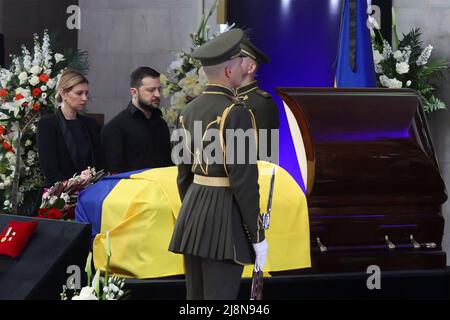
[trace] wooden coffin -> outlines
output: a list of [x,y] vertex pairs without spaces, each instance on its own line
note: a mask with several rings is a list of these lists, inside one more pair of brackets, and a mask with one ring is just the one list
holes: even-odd
[[424,114],[418,96],[412,89],[366,89],[306,88],[276,88],[282,98],[303,180],[306,185],[310,219],[312,258],[312,272],[365,271],[368,266],[377,265],[383,270],[422,268],[440,268],[445,266],[446,258],[441,246],[444,223],[440,208],[447,198],[446,190],[436,158]]

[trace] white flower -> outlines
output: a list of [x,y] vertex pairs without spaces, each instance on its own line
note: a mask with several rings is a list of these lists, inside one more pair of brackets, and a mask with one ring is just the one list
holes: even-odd
[[377,50],[373,50],[373,54],[374,62],[377,66],[382,60],[383,62],[384,58],[382,54]]
[[34,65],[36,66],[33,66],[30,70],[30,71],[33,75],[37,75],[41,72],[42,68],[38,66]]
[[94,293],[94,288],[92,287],[87,286],[82,288],[80,294],[77,296],[72,297],[72,300],[98,300]]
[[58,198],[57,196],[51,196],[49,199],[49,204],[52,205],[53,205]]
[[44,85],[40,87],[41,91],[43,92],[47,91],[47,86]]
[[61,62],[59,61],[64,61],[65,59],[63,54],[58,53],[57,52],[54,56],[56,63]]
[[173,94],[170,100],[171,106],[176,109],[178,110],[182,110],[184,108],[185,104],[186,96],[184,92],[182,91],[178,91]]
[[404,74],[409,72],[409,66],[406,62],[402,62],[400,63],[396,63],[396,70],[398,74]]
[[409,87],[410,87],[411,83],[412,83],[411,80],[409,80],[406,82],[406,86]]
[[381,29],[378,23],[374,17],[370,15],[368,17],[369,22],[372,24],[375,29]]
[[392,88],[402,88],[402,82],[396,79],[397,78],[391,79],[384,75],[383,75],[378,79],[380,79],[380,83],[381,83],[383,87]]
[[4,206],[9,206],[10,205],[10,201],[9,200],[5,200],[4,202]]
[[24,84],[27,79],[28,79],[28,75],[27,72],[23,71],[25,72],[21,72],[18,77],[19,81],[20,79],[20,84]]
[[60,197],[61,198],[66,202],[64,203],[68,203],[70,199],[70,196],[66,193],[62,193]]
[[396,50],[393,54],[394,57],[397,61],[401,61],[399,60],[402,59],[403,55],[401,51],[400,50]]
[[388,83],[389,79],[387,76],[383,75],[382,74],[379,78],[380,82],[383,87],[388,87]]
[[57,82],[53,79],[50,79],[47,83],[47,87],[51,89],[53,89],[55,87],[56,83]]
[[389,43],[385,40],[383,40],[383,52],[382,52],[384,59],[385,59],[389,58],[392,53],[392,49]]
[[32,76],[31,78],[30,76],[29,83],[33,86],[37,86],[35,85],[39,84],[40,81],[38,76]]
[[47,92],[46,94],[45,92],[41,94],[42,101],[43,99],[44,101],[47,97]]
[[3,182],[5,187],[7,187],[11,185],[12,181],[10,177],[8,176],[9,177],[5,178]]
[[26,140],[25,145],[26,146],[30,146],[32,144],[31,140],[27,139],[29,140]]
[[433,46],[429,45],[422,51],[422,52],[420,56],[419,57],[416,62],[417,66],[421,66],[426,64],[427,63],[433,49]]
[[402,88],[402,82],[400,81],[395,78],[391,79],[389,79],[388,86],[388,88]]
[[176,70],[181,68],[183,64],[184,59],[182,58],[177,60],[176,60],[171,63],[169,67],[170,70]]

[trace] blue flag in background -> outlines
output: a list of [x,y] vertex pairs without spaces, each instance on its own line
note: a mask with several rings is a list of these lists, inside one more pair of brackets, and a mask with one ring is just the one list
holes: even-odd
[[354,88],[361,87],[376,87],[374,66],[371,42],[370,31],[366,24],[367,18],[367,0],[345,0],[341,25],[341,29],[339,39],[339,52],[336,73],[336,87],[350,87]]

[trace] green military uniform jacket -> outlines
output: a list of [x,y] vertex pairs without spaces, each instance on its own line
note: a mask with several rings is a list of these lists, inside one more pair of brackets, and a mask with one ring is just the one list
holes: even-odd
[[[256,162],[249,164],[247,159],[245,164],[237,164],[236,159],[225,159],[225,163],[206,163],[201,155],[198,145],[206,148],[209,142],[204,139],[206,129],[219,129],[223,138],[221,151],[225,150],[227,144],[226,129],[241,129],[246,130],[254,127],[254,120],[250,111],[240,101],[236,99],[234,90],[223,86],[209,84],[202,94],[189,103],[183,111],[179,119],[179,127],[190,133],[193,139],[187,144],[191,161],[200,160],[192,164],[179,164],[177,182],[182,204],[169,248],[172,252],[192,255],[215,260],[232,260],[240,264],[254,264],[254,251],[251,244],[264,240],[264,230],[261,223],[259,201],[258,169]],[[230,187],[209,186],[194,183],[194,175],[210,177],[228,177]],[[199,136],[194,134],[195,121],[201,121],[202,133],[196,149],[194,141]],[[248,149],[257,149],[255,143],[248,143]]]
[[[271,129],[279,129],[279,114],[277,105],[270,94],[264,91],[259,88],[257,80],[253,80],[253,81],[241,87],[237,88],[237,92],[238,98],[244,102],[247,107],[251,109],[255,117],[258,130],[267,129],[267,143],[268,149],[267,156],[271,155]],[[259,134],[259,145],[260,147],[262,142]]]

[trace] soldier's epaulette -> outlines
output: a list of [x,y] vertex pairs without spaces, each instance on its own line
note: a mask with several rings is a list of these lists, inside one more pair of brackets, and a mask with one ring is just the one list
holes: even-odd
[[271,95],[267,92],[263,90],[259,89],[258,88],[255,92],[259,95],[265,98],[271,98]]

